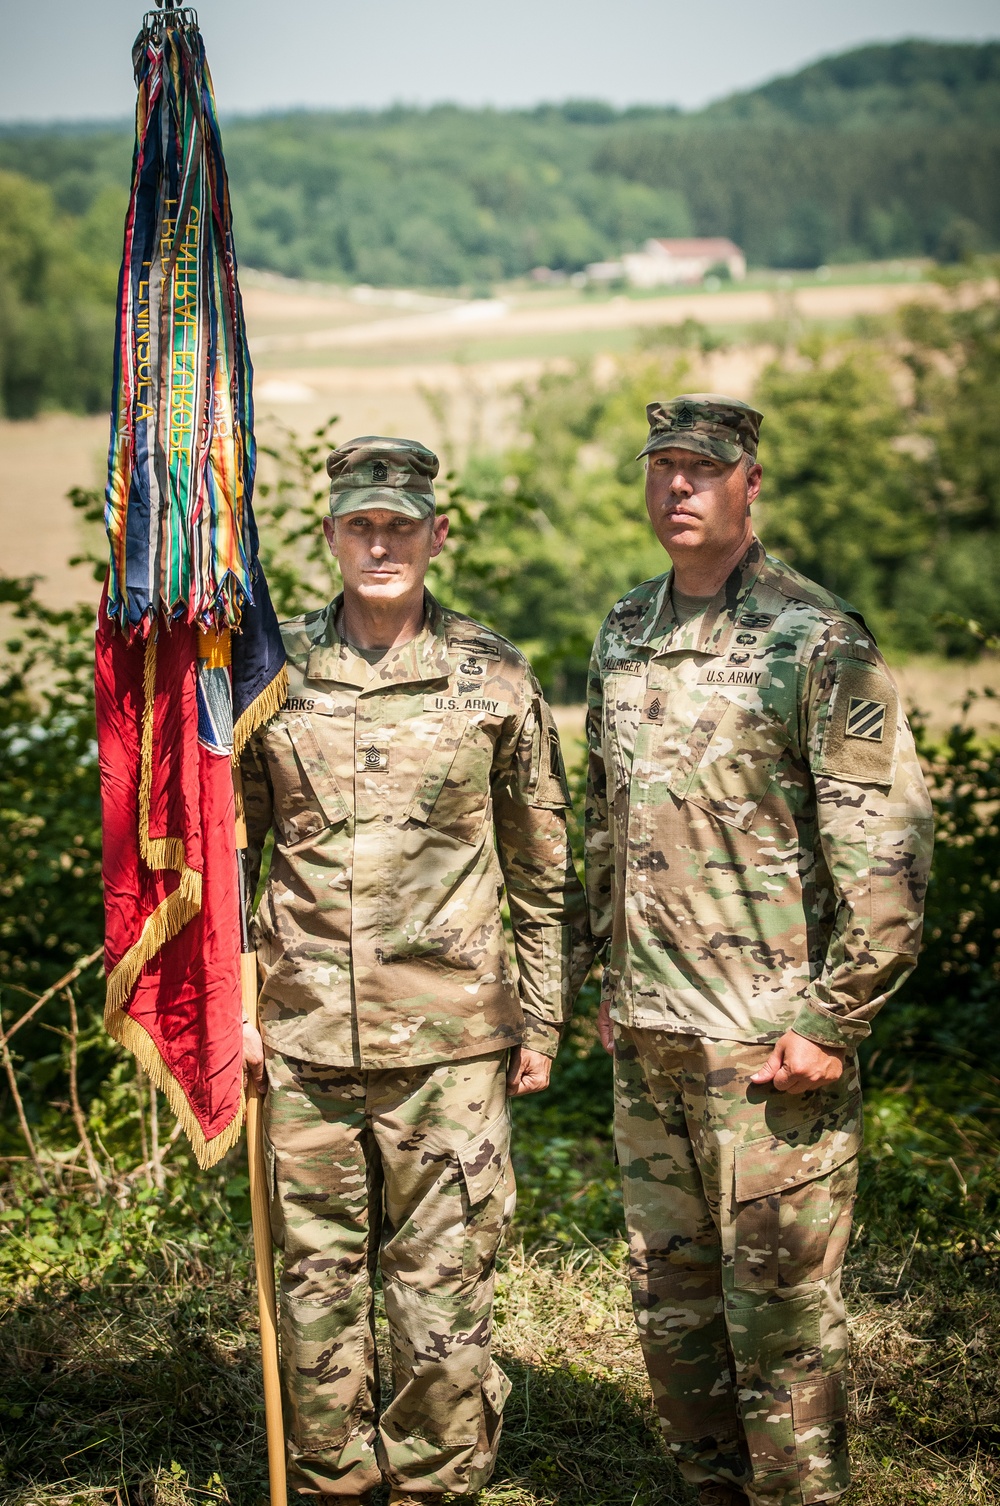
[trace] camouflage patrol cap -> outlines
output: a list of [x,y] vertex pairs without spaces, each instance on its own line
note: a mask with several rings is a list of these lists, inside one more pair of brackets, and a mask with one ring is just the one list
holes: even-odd
[[731,464],[745,453],[756,459],[758,437],[763,415],[738,399],[711,393],[682,394],[665,402],[651,402],[646,409],[650,430],[648,440],[637,459],[661,449],[675,447],[714,457]]
[[433,517],[435,510],[433,480],[439,469],[438,457],[420,442],[402,438],[363,436],[347,442],[329,454],[326,468],[331,478],[330,517],[380,508],[420,519]]

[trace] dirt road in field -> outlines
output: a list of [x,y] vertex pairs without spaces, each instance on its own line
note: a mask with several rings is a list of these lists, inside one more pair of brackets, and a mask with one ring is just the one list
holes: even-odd
[[[437,449],[447,463],[457,463],[474,446],[498,447],[510,442],[516,431],[517,387],[584,356],[600,375],[615,371],[615,352],[628,348],[632,331],[696,319],[706,324],[746,326],[787,315],[791,299],[799,317],[829,321],[888,311],[916,297],[937,297],[934,286],[920,283],[867,283],[613,299],[596,302],[564,294],[523,294],[509,299],[463,300],[399,291],[327,288],[248,273],[244,289],[252,353],[257,364],[256,395],[259,437],[267,443],[284,427],[303,435],[338,414],[337,437],[379,432],[418,435]],[[41,576],[43,597],[52,604],[97,597],[88,570],[66,563],[83,546],[80,519],[65,499],[70,486],[102,486],[107,440],[107,418],[49,415],[27,422],[0,421],[0,574]],[[740,344],[698,359],[692,381],[703,387],[748,397],[770,346]]]
[[[356,350],[374,346],[422,344],[466,338],[510,339],[675,325],[692,318],[706,324],[741,325],[761,324],[786,315],[791,307],[804,320],[837,321],[863,314],[882,314],[916,299],[934,299],[940,295],[935,285],[906,283],[798,288],[793,292],[760,290],[688,294],[634,300],[624,295],[600,303],[547,307],[522,306],[500,299],[469,301],[438,310],[292,332],[263,334],[254,339],[254,351],[260,355],[289,350]],[[252,315],[253,294],[248,301]]]

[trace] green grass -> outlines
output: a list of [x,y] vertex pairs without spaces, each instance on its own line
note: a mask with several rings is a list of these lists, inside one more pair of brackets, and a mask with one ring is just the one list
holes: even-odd
[[[170,1267],[128,1279],[101,1277],[68,1285],[56,1272],[28,1283],[0,1317],[0,1493],[13,1506],[60,1506],[99,1500],[139,1506],[192,1506],[209,1500],[249,1506],[266,1494],[266,1468],[255,1327],[255,1301],[247,1253],[225,1243],[214,1263],[175,1251]],[[850,1281],[855,1355],[853,1389],[856,1482],[848,1506],[958,1506],[1000,1500],[1000,1359],[997,1318],[1000,1249],[973,1248],[950,1254],[873,1242],[863,1234]],[[603,1255],[587,1246],[559,1259],[509,1249],[502,1262],[497,1303],[497,1355],[513,1381],[497,1475],[479,1499],[487,1506],[687,1504],[692,1497],[669,1463],[657,1435],[629,1310],[622,1245],[613,1242]]]

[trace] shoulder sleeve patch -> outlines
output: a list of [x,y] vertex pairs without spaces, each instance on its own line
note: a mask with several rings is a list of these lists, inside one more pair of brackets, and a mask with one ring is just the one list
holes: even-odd
[[544,699],[539,698],[534,703],[525,724],[522,740],[530,737],[531,743],[527,758],[518,761],[528,765],[524,791],[527,804],[541,808],[560,809],[568,807],[571,803],[566,774],[561,752],[559,737],[551,711]]
[[830,706],[824,728],[819,758],[813,773],[843,778],[853,782],[886,785],[892,783],[897,729],[898,694],[891,680],[877,668],[857,658],[839,660]]

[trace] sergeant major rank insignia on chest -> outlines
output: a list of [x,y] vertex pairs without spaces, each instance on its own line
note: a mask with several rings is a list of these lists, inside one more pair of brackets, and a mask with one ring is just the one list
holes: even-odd
[[388,769],[389,761],[388,750],[375,744],[358,747],[357,753],[356,768],[358,772],[381,772]]

